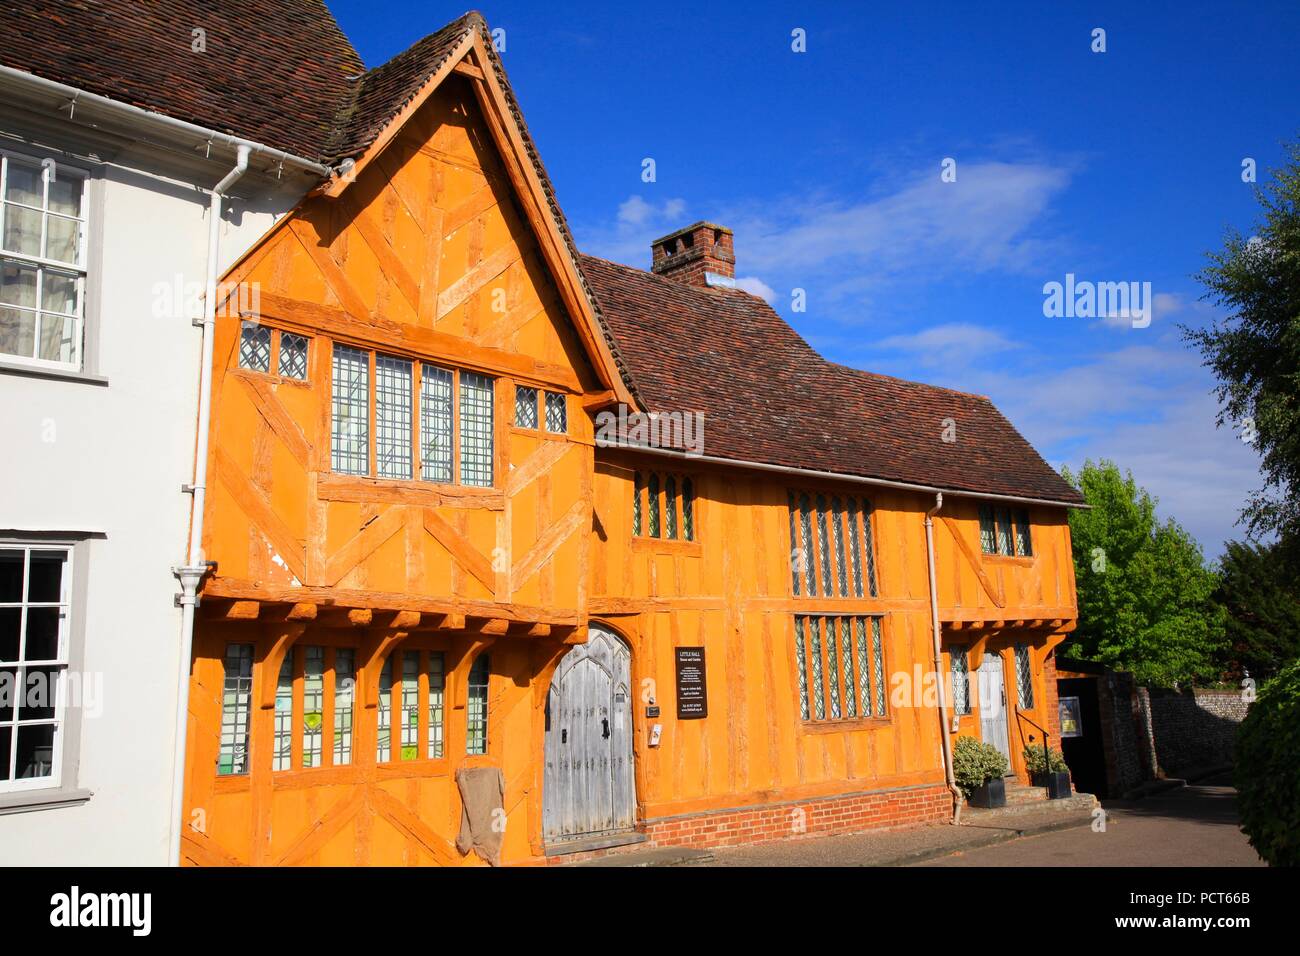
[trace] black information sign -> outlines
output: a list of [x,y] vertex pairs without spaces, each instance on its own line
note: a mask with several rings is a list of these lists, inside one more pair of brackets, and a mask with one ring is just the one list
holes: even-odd
[[705,647],[677,647],[676,652],[676,679],[677,713],[678,719],[698,719],[707,717],[707,695],[705,673]]

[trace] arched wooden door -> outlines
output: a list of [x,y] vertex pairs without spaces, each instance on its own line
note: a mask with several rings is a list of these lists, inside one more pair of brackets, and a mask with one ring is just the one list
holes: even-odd
[[558,667],[547,696],[543,812],[544,839],[548,844],[631,829],[634,819],[630,651],[620,638],[607,629],[592,624],[587,643],[570,649]]

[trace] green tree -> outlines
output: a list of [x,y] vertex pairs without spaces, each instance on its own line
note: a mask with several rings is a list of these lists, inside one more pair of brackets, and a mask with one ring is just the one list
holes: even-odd
[[1296,760],[1300,749],[1300,660],[1284,668],[1275,679],[1265,685],[1238,730],[1234,778],[1238,788],[1237,803],[1242,828],[1261,857],[1274,866],[1300,866],[1300,763]]
[[1251,237],[1230,229],[1222,250],[1208,254],[1209,263],[1196,277],[1207,288],[1204,297],[1227,311],[1227,316],[1209,329],[1181,329],[1186,340],[1197,347],[1218,380],[1216,394],[1221,406],[1216,423],[1238,427],[1260,453],[1265,485],[1249,497],[1241,515],[1252,538],[1274,531],[1292,548],[1300,547],[1300,405],[1300,237],[1300,143],[1287,146],[1288,161],[1256,194],[1264,212]]
[[1063,476],[1080,490],[1091,509],[1071,511],[1069,518],[1073,546],[1080,618],[1078,627],[1071,637],[1068,653],[1132,672],[1140,682],[1160,685],[1218,678],[1224,627],[1224,609],[1213,600],[1218,577],[1205,563],[1199,545],[1175,520],[1157,521],[1156,500],[1109,460],[1096,463],[1087,460],[1076,477],[1066,470]]
[[1246,668],[1256,679],[1273,677],[1282,666],[1300,657],[1300,573],[1286,549],[1276,544],[1228,542],[1221,563],[1220,582],[1216,597],[1227,611],[1226,632],[1229,656],[1238,668]]

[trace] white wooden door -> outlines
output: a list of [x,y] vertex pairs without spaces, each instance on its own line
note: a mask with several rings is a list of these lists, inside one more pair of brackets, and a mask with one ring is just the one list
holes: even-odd
[[558,666],[548,694],[546,711],[543,824],[545,841],[555,842],[630,829],[634,821],[630,650],[615,634],[594,624],[590,629],[588,642],[569,651]]
[[985,653],[979,669],[977,683],[982,739],[985,743],[993,744],[1010,762],[1010,750],[1008,734],[1008,713],[1002,657],[995,653]]

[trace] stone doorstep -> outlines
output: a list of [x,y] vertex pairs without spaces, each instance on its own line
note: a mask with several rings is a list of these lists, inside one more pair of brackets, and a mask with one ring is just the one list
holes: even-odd
[[1008,793],[1008,805],[997,808],[979,808],[967,806],[963,807],[961,816],[964,826],[968,819],[973,822],[997,819],[1001,822],[1011,819],[1018,815],[1033,815],[1076,811],[1089,813],[1099,805],[1095,795],[1083,793],[1075,793],[1071,797],[1055,800],[1047,800],[1044,793],[1042,800],[1030,800],[1013,803]]

